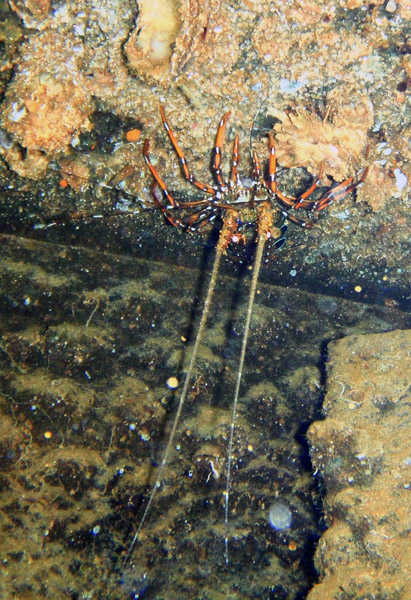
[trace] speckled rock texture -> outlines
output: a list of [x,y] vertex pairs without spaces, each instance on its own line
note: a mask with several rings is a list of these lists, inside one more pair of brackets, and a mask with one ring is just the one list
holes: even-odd
[[[305,252],[306,232],[293,227],[299,251],[289,260],[284,253],[276,270],[282,283],[310,291],[309,273],[326,294],[344,293],[348,299],[353,285],[361,285],[361,299],[401,307],[404,301],[402,291],[409,226],[407,222],[411,187],[410,104],[411,50],[409,31],[410,0],[363,2],[359,0],[288,0],[284,2],[244,0],[139,0],[105,0],[98,3],[82,0],[74,3],[33,0],[8,2],[1,13],[0,34],[4,47],[0,62],[0,193],[7,198],[0,210],[0,230],[5,232],[22,231],[21,225],[61,215],[114,213],[117,205],[84,193],[90,181],[112,185],[113,179],[128,169],[129,177],[121,181],[133,199],[120,207],[134,212],[150,204],[151,179],[142,156],[144,140],[150,138],[153,162],[176,199],[202,200],[204,194],[187,183],[160,120],[159,107],[162,103],[192,172],[202,182],[211,184],[210,159],[218,123],[224,113],[230,112],[222,164],[224,178],[228,175],[234,137],[240,135],[240,178],[250,177],[250,150],[256,150],[265,168],[268,159],[267,132],[275,134],[280,189],[289,196],[302,192],[324,164],[323,182],[326,186],[370,169],[362,186],[324,211],[317,229],[310,232]],[[168,242],[163,253],[195,269],[201,259],[196,250],[185,254]],[[122,244],[135,249],[136,232],[113,226],[114,219],[106,218],[104,227],[113,229],[105,239],[113,240],[121,230]],[[142,132],[138,140],[130,142],[126,134],[132,129]],[[58,185],[62,175],[70,184],[63,192]],[[30,235],[45,236],[45,232],[31,229]],[[289,179],[283,167],[293,167]],[[118,238],[108,250],[118,249]]]
[[410,580],[411,562],[411,522],[410,499],[411,474],[410,411],[410,360],[411,332],[398,330],[381,334],[350,336],[329,345],[328,390],[324,406],[325,420],[311,424],[308,434],[313,464],[324,481],[326,492],[324,510],[329,527],[320,540],[316,554],[316,565],[323,579],[308,595],[309,600],[334,600],[362,599],[407,600],[411,598]]

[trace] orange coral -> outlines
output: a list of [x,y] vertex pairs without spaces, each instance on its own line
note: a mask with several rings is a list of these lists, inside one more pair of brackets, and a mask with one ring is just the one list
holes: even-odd
[[337,89],[327,97],[328,110],[325,117],[321,119],[317,114],[299,106],[293,115],[271,108],[268,112],[280,119],[281,123],[276,124],[274,128],[277,142],[277,154],[280,162],[286,167],[297,166],[303,166],[313,173],[317,173],[320,163],[324,161],[326,174],[341,180],[355,173],[364,163],[364,154],[367,144],[367,132],[373,123],[373,108],[371,102],[367,96],[352,93],[350,89],[343,94]]

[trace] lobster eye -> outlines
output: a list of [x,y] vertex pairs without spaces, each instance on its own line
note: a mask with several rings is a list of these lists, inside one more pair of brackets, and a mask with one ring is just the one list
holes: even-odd
[[285,237],[280,237],[282,238],[277,239],[274,245],[274,249],[277,250],[281,248],[284,244],[286,240]]

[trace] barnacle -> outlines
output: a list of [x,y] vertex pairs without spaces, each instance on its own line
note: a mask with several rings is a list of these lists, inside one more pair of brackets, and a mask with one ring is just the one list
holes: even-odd
[[[199,2],[199,0],[142,0],[139,4],[139,13],[136,25],[125,46],[125,51],[130,67],[145,79],[161,81],[171,76],[175,77],[184,71],[189,62],[193,59],[200,47],[206,40],[206,34],[217,20],[220,13],[221,0],[213,0],[207,3]],[[209,58],[212,44],[210,39],[206,47]]]
[[139,12],[137,25],[124,48],[130,65],[141,74],[148,72],[152,78],[157,79],[162,77],[168,71],[172,53],[172,48],[181,25],[178,3],[174,0],[142,0],[139,4]]

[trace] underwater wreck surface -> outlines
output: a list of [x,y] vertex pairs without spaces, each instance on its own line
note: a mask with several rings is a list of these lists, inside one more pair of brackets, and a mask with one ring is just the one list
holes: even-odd
[[[317,416],[323,396],[324,349],[330,339],[409,328],[408,307],[409,198],[411,189],[409,0],[365,2],[360,0],[263,2],[252,0],[113,0],[68,2],[31,0],[1,3],[0,135],[1,325],[1,535],[7,541],[1,563],[0,596],[31,600],[41,598],[109,600],[200,597],[209,600],[250,597],[280,600],[305,597],[317,579],[312,564],[313,549],[322,532],[321,495],[304,454],[306,428]],[[240,135],[240,177],[250,177],[249,151],[256,150],[265,166],[268,158],[267,133],[275,134],[280,188],[290,195],[308,187],[325,161],[324,187],[369,168],[367,179],[354,193],[328,207],[310,231],[290,223],[286,244],[279,254],[267,245],[254,314],[237,428],[230,524],[230,569],[224,565],[223,494],[229,420],[249,279],[239,251],[225,258],[211,315],[173,458],[151,515],[126,569],[121,566],[144,505],[168,432],[175,402],[166,379],[184,374],[189,353],[186,348],[197,325],[214,247],[210,240],[167,224],[150,197],[151,178],[141,154],[145,138],[150,138],[153,162],[176,199],[196,201],[204,197],[185,180],[159,116],[162,103],[191,169],[200,180],[211,184],[210,159],[218,123],[225,111],[231,111],[223,153],[223,175],[229,174],[234,135]],[[114,180],[122,189],[106,189]]]
[[192,324],[191,310],[198,314],[204,292],[203,272],[159,262],[3,235],[1,239],[1,420],[2,511],[1,536],[8,541],[3,546],[1,591],[4,597],[77,598],[85,595],[102,600],[124,600],[132,592],[143,598],[182,598],[194,593],[205,598],[244,597],[252,591],[257,597],[298,598],[310,591],[316,575],[310,565],[314,544],[322,532],[317,518],[322,499],[308,465],[304,465],[301,442],[308,424],[316,418],[321,400],[321,357],[325,340],[407,326],[409,316],[393,308],[298,291],[261,283],[254,314],[236,430],[230,520],[230,567],[225,567],[223,504],[228,427],[249,279],[223,276],[216,290],[215,312],[211,315],[199,359],[199,364],[176,442],[178,449],[169,466],[154,506],[128,564],[121,565],[135,529],[170,426],[174,394],[166,386],[167,378],[185,370],[188,357],[181,335],[188,337]]
[[349,336],[329,344],[327,392],[323,407],[325,419],[310,426],[307,434],[314,467],[325,482],[324,512],[329,529],[321,536],[316,552],[315,563],[322,579],[308,595],[308,600],[374,597],[383,597],[387,600],[408,600],[410,596],[411,542],[411,511],[410,498],[411,476],[411,408],[410,361],[411,330]]

